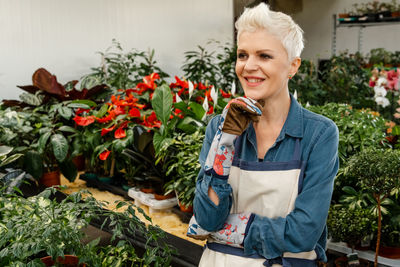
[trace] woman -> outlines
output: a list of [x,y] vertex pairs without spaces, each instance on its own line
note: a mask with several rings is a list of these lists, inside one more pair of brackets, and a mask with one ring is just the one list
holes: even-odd
[[235,25],[238,31],[238,42],[236,71],[247,98],[238,98],[229,102],[222,115],[214,117],[208,126],[200,157],[201,169],[198,178],[194,203],[194,216],[190,223],[188,235],[197,238],[209,238],[199,266],[316,266],[316,261],[326,261],[325,249],[327,232],[326,221],[333,189],[333,181],[338,169],[338,131],[336,126],[331,120],[302,108],[289,92],[287,83],[297,71],[301,63],[300,55],[303,48],[302,30],[286,14],[271,11],[267,5],[263,3],[254,8],[245,10]]

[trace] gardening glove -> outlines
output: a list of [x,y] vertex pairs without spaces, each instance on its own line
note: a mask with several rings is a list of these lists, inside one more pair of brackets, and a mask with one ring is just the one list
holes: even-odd
[[236,247],[242,248],[245,236],[247,232],[246,231],[250,226],[254,216],[251,212],[245,212],[244,213],[232,214],[229,215],[226,222],[224,224],[223,228],[219,231],[211,233],[210,236],[215,242],[225,244]]
[[229,173],[233,158],[234,152],[234,140],[245,131],[251,121],[257,122],[262,113],[263,101],[257,102],[249,98],[240,97],[230,101],[223,110],[221,122],[222,122],[219,126],[215,135],[206,159],[205,168],[206,173],[208,172],[212,172],[224,179]]
[[198,224],[194,216],[193,214],[189,222],[189,226],[187,232],[187,236],[191,237],[198,240],[203,240],[207,239],[210,233],[210,232],[207,231],[201,228]]

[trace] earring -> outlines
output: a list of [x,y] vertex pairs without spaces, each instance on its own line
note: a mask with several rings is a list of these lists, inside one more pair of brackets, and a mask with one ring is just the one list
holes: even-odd
[[291,74],[287,76],[289,77],[287,78],[292,79],[293,75],[292,76]]

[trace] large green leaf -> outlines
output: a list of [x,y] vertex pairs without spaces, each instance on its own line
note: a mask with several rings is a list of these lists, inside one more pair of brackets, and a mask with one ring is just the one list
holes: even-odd
[[200,121],[201,121],[204,115],[205,111],[202,105],[199,104],[195,102],[191,102],[189,105],[191,109],[194,113],[195,115],[195,119],[199,120]]
[[6,155],[12,151],[13,149],[13,147],[5,146],[0,146],[0,156],[5,155]]
[[85,99],[80,99],[82,100],[74,100],[70,103],[76,104],[75,103],[83,104],[86,105],[90,107],[95,107],[98,105],[93,101]]
[[182,130],[186,133],[191,134],[195,132],[199,127],[199,126],[196,121],[196,120],[190,117],[186,117],[182,120],[181,120],[177,126],[177,128],[181,129]]
[[39,153],[43,153],[43,151],[44,151],[48,140],[51,134],[52,134],[51,131],[47,131],[49,132],[46,132],[40,136],[38,143],[38,151]]
[[156,152],[156,154],[158,154],[162,147],[173,141],[173,139],[171,138],[166,138],[161,135],[157,132],[156,132],[153,137],[153,142],[154,148]]
[[61,172],[64,176],[67,179],[71,182],[72,182],[76,179],[77,173],[77,169],[73,162],[72,163],[72,159],[68,159],[64,161],[59,163],[59,167]]
[[103,104],[99,111],[94,115],[99,118],[100,118],[104,116],[107,112],[109,106],[107,104]]
[[43,163],[41,154],[36,151],[31,151],[26,152],[24,159],[24,169],[29,173],[35,178],[39,180],[42,175],[43,171]]
[[78,133],[80,132],[76,129],[72,127],[64,125],[65,126],[61,126],[61,127],[57,129],[60,131],[74,133]]
[[72,115],[72,110],[70,108],[63,106],[59,108],[58,107],[58,111],[61,116],[67,120],[71,120],[70,119]]
[[54,155],[59,162],[63,162],[65,159],[68,153],[68,148],[69,148],[67,139],[64,136],[60,134],[55,134],[51,136],[50,142],[51,142],[54,154]]
[[12,156],[6,158],[5,160],[0,162],[0,167],[4,166],[16,160],[22,156],[24,155],[22,154],[15,154],[11,155]]
[[67,107],[72,108],[79,108],[86,109],[90,109],[90,106],[86,104],[80,103],[71,103],[67,105]]
[[41,105],[42,103],[42,98],[38,95],[36,95],[28,93],[22,93],[19,97],[22,101],[30,105],[37,106]]
[[173,99],[171,91],[168,85],[164,84],[155,89],[151,102],[152,106],[156,114],[157,118],[161,121],[163,125],[167,125],[166,124],[170,116],[172,109]]

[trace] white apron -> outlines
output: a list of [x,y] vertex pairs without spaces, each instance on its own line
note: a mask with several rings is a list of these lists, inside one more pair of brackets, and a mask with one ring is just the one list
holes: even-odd
[[[301,160],[300,151],[300,140],[296,139],[295,151],[294,149],[292,160],[287,162],[255,162],[245,161],[240,159],[241,141],[242,136],[236,141],[235,154],[229,176],[228,181],[232,188],[232,197],[233,201],[230,214],[249,212],[269,218],[286,217],[294,208],[295,201],[298,194],[301,190],[303,178],[304,164]],[[253,267],[270,266],[274,267],[283,266],[316,266],[315,261],[317,257],[315,251],[296,253],[285,253],[279,258],[267,260],[258,255],[246,256],[244,254],[243,249],[215,243],[212,239],[209,239],[199,264],[200,267],[221,267],[225,266],[229,267],[240,266]]]

